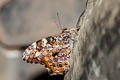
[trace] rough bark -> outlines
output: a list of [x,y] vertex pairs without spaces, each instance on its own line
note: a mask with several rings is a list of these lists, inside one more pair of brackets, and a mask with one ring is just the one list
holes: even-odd
[[67,80],[120,80],[120,0],[88,0],[88,3],[87,8],[83,16],[81,17],[80,24],[79,24],[81,28],[80,29],[74,45],[73,52],[71,55],[71,62],[70,69],[67,74],[66,74],[64,79]]

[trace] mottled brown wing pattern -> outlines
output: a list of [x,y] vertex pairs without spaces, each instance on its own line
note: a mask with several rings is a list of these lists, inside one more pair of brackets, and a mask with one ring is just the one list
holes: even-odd
[[42,39],[36,42],[35,42],[27,48],[23,54],[23,60],[30,63],[39,63],[45,66],[48,70],[51,76],[52,75],[61,75],[65,74],[68,70],[69,68],[70,58],[70,54],[72,51],[74,36],[72,35],[76,32],[73,32],[77,30],[75,29],[63,29],[62,33],[58,34],[59,35],[51,36],[46,38],[42,38]]

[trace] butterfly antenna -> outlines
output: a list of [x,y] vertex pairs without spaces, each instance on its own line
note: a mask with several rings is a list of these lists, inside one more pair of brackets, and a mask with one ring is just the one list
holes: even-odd
[[59,13],[57,12],[58,24],[59,22],[59,28],[62,30],[61,22],[59,17]]

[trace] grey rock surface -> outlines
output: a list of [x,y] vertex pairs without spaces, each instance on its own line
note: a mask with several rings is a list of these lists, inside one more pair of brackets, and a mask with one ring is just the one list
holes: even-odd
[[[30,0],[2,0],[0,4],[1,4],[0,8],[0,42],[3,44],[11,46],[23,46],[31,43],[42,38],[47,36],[54,35],[61,32],[61,31],[55,23],[55,20],[58,25],[58,19],[57,21],[56,13],[59,12],[61,23],[63,27],[68,27],[66,28],[72,27],[76,24],[78,17],[84,8],[85,2],[84,0],[58,0],[51,0],[53,1],[47,0],[34,0],[36,1]],[[2,3],[3,1],[3,5]]]
[[71,64],[70,69],[66,75],[65,76],[65,80],[120,80],[120,0],[88,0],[88,3],[87,8],[85,14],[81,17],[80,26],[81,27],[76,38],[76,40],[74,46],[73,52],[71,55]]

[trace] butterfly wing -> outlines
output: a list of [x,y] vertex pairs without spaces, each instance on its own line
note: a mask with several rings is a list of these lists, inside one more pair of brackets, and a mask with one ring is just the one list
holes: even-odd
[[45,67],[50,71],[48,72],[52,75],[62,75],[68,71],[69,67],[70,54],[72,49],[73,42],[71,33],[69,32],[62,32],[62,33],[55,36],[54,37],[50,36],[51,37],[44,38],[38,41],[33,43],[32,45],[27,48],[23,54],[23,60],[31,63],[39,63],[45,65]]

